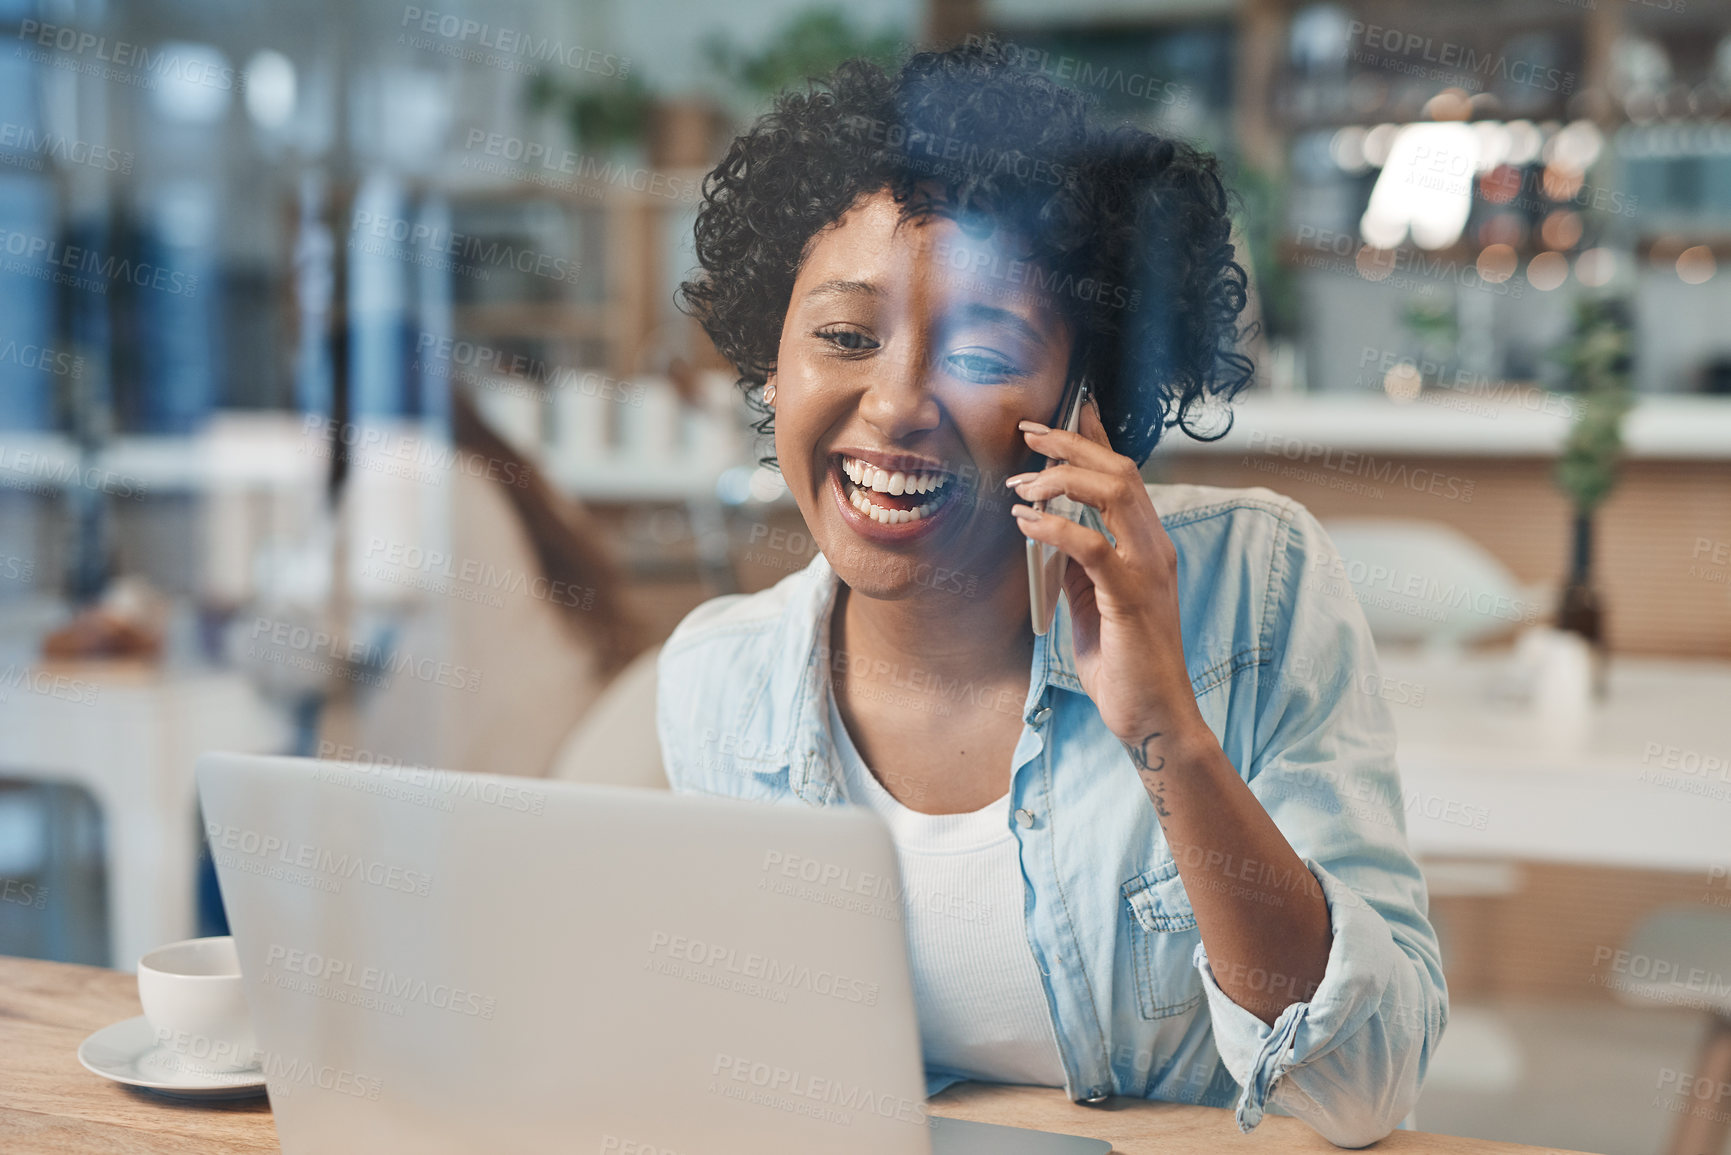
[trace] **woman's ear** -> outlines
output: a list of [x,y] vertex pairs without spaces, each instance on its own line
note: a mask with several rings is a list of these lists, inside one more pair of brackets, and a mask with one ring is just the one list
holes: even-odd
[[1085,400],[1078,430],[1086,437],[1110,448],[1110,441],[1105,429],[1094,392],[1090,390]]

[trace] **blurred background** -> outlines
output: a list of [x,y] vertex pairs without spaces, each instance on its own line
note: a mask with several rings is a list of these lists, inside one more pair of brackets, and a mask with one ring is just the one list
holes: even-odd
[[1354,688],[1387,700],[1400,728],[1407,831],[1427,870],[1454,1009],[1416,1118],[1421,1129],[1605,1152],[1722,1150],[1731,1111],[1731,268],[1731,59],[1731,0],[1063,0],[738,0],[245,4],[207,0],[0,0],[0,952],[130,968],[148,946],[225,926],[194,802],[191,760],[213,746],[525,775],[651,782],[659,775],[647,702],[657,645],[685,612],[710,596],[761,589],[806,565],[815,548],[755,436],[731,376],[671,294],[688,269],[701,177],[774,92],[837,63],[997,33],[1025,66],[1080,89],[1099,115],[1194,139],[1219,153],[1235,193],[1238,242],[1253,279],[1257,378],[1221,441],[1166,440],[1146,466],[1149,481],[1269,487],[1305,502],[1335,534],[1344,565],[1307,579],[1355,586],[1384,660]]

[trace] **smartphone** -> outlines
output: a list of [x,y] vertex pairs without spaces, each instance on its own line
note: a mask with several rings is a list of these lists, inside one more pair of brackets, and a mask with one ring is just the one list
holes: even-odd
[[[1068,557],[1055,547],[1027,538],[1026,543],[1032,623],[1035,634],[1043,636],[1049,631],[1063,587]],[[1086,379],[1079,379],[1068,390],[1050,427],[1079,432],[1081,410],[1088,396],[1089,388]],[[1076,521],[1084,505],[1062,495],[1033,503],[1034,508]],[[1045,458],[1041,470],[1059,463],[1061,459]]]

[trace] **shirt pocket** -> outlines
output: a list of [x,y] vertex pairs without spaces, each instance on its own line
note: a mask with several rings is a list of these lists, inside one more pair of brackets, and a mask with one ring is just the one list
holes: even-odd
[[1139,1013],[1144,1020],[1157,1020],[1191,1012],[1204,1000],[1201,979],[1192,962],[1195,945],[1201,940],[1195,915],[1183,887],[1176,862],[1169,860],[1123,883],[1125,931]]

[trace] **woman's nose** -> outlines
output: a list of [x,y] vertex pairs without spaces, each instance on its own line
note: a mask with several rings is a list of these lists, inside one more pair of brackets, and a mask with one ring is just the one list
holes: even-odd
[[890,441],[897,442],[936,428],[941,423],[942,412],[931,387],[932,368],[923,342],[911,342],[896,355],[877,358],[869,373],[868,382],[860,403],[860,414]]

